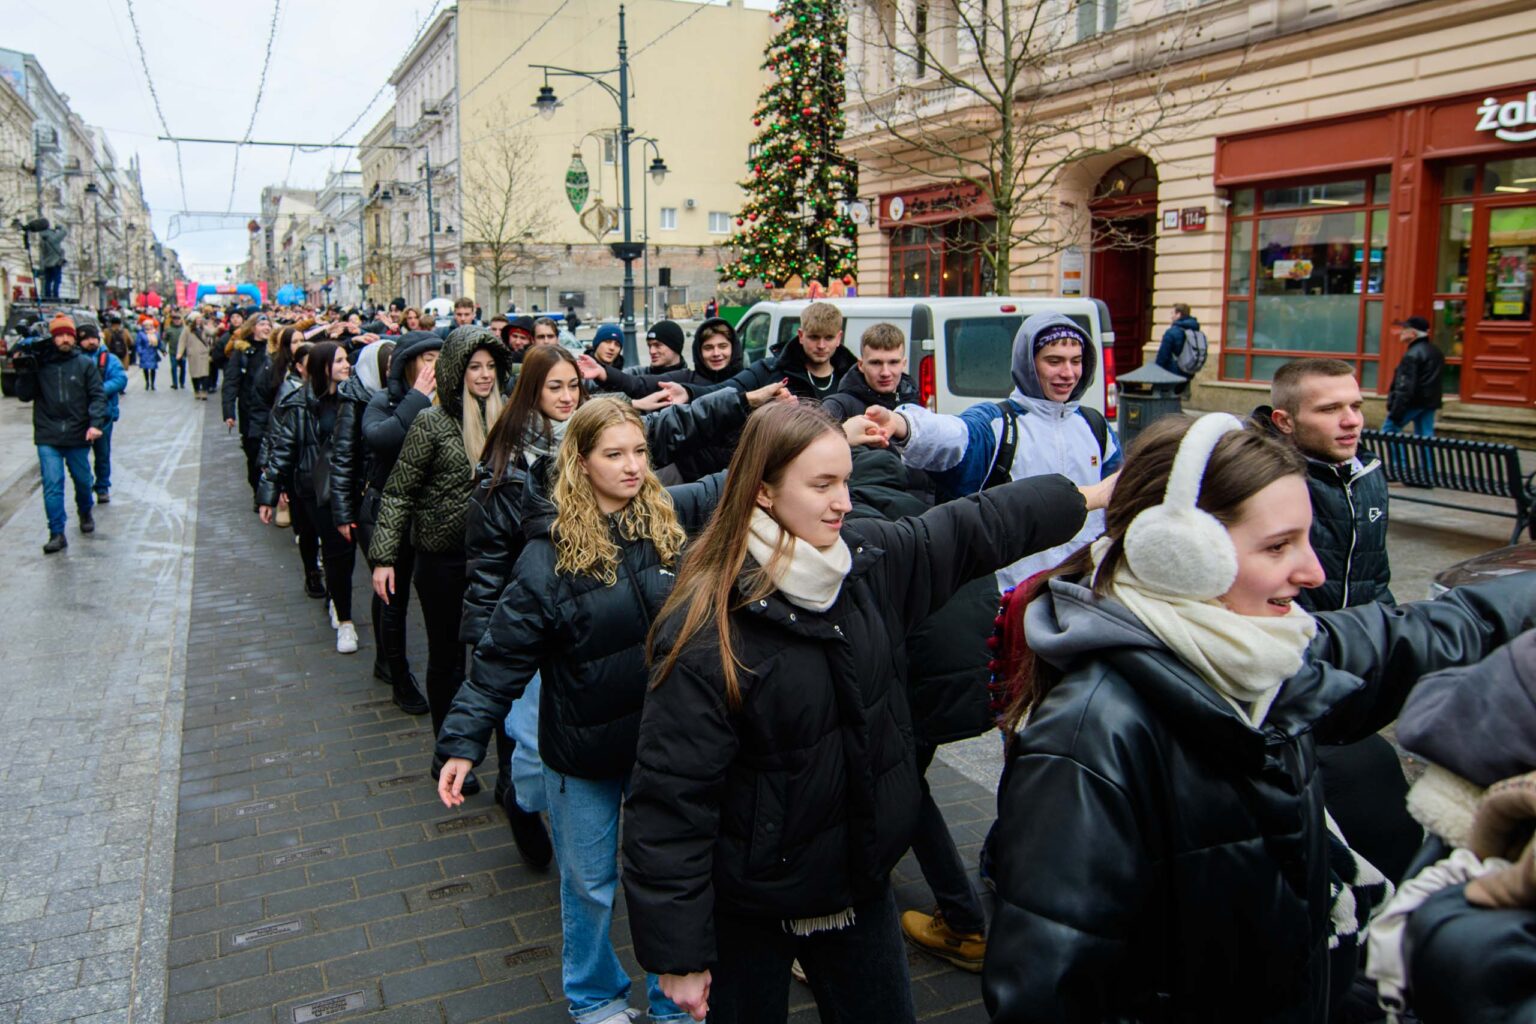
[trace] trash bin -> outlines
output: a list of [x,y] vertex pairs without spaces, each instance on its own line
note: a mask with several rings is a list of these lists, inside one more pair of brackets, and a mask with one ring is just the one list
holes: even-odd
[[1182,412],[1181,390],[1186,383],[1186,377],[1168,371],[1154,363],[1147,363],[1134,371],[1117,377],[1119,394],[1117,430],[1122,448],[1130,444],[1139,433],[1158,418]]

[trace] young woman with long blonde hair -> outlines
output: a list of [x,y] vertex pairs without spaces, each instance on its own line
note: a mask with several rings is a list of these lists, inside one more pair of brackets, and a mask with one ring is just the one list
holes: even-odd
[[792,961],[800,960],[825,1022],[900,1024],[916,1019],[889,875],[908,846],[921,798],[905,684],[904,636],[967,582],[1071,537],[1113,484],[1080,489],[1060,475],[1019,480],[896,522],[868,519],[847,523],[850,446],[838,426],[818,408],[775,405],[750,418],[728,471],[720,507],[688,555],[651,635],[655,685],[645,700],[632,788],[624,823],[624,877],[637,958],[681,1008],[721,1024],[786,1020]]
[[[669,593],[689,525],[700,526],[713,505],[713,481],[665,489],[650,468],[646,432],[639,414],[617,399],[592,399],[573,413],[546,481],[547,462],[536,463],[527,473],[524,527],[529,538],[473,656],[471,672],[438,736],[437,754],[444,762],[438,792],[448,807],[461,803],[461,782],[485,753],[490,734],[537,674],[541,680],[539,738],[554,850],[561,877],[564,988],[572,1017],[582,1024],[630,1020],[628,977],[614,952],[609,932],[617,883],[617,840],[621,801],[627,784],[647,682],[644,647],[647,628]],[[654,976],[649,981],[650,1020],[675,1021],[687,1018],[662,992]]]

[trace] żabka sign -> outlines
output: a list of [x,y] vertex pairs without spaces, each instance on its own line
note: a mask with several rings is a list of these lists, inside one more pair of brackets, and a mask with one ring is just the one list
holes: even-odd
[[1476,109],[1479,117],[1475,130],[1479,132],[1492,132],[1495,137],[1507,142],[1525,142],[1536,140],[1536,90],[1532,90],[1524,98],[1500,103],[1494,98],[1488,98]]

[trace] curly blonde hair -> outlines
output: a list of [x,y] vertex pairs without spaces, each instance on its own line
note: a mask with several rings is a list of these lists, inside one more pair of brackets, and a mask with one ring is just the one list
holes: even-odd
[[[557,511],[552,533],[557,555],[557,573],[593,576],[609,586],[616,582],[621,553],[610,534],[608,517],[603,514],[581,461],[593,452],[604,430],[629,423],[644,432],[640,416],[627,404],[611,397],[585,402],[571,418],[556,459],[556,476],[551,495]],[[629,540],[647,539],[654,545],[664,565],[675,565],[687,538],[676,516],[671,498],[647,464],[639,491],[614,518],[622,538]]]

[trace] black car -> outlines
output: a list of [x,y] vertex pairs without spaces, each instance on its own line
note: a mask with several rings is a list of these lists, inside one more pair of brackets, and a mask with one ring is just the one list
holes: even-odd
[[1436,598],[1454,587],[1504,576],[1536,570],[1536,543],[1528,542],[1504,547],[1459,562],[1439,572],[1431,582],[1429,597]]
[[70,316],[78,326],[85,323],[98,323],[94,310],[67,303],[53,301],[40,303],[36,302],[14,301],[9,307],[4,325],[0,332],[0,396],[14,397],[17,374],[12,351],[22,339],[32,335],[46,337],[49,322],[60,313]]

